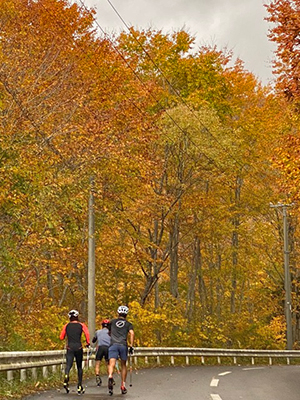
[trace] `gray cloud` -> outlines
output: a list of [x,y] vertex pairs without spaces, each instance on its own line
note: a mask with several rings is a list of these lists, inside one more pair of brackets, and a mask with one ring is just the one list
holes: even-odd
[[[267,39],[268,24],[264,20],[266,13],[263,0],[110,0],[128,25],[132,25],[138,28],[151,28],[162,29],[165,33],[183,28],[196,37],[197,45],[208,44],[215,44],[220,48],[226,47],[233,50],[234,56],[242,59],[245,63],[245,67],[252,72],[265,84],[272,79],[270,63],[273,56],[274,45]],[[98,21],[102,28],[109,32],[117,32],[127,29],[106,0],[84,0],[87,6],[96,8]]]

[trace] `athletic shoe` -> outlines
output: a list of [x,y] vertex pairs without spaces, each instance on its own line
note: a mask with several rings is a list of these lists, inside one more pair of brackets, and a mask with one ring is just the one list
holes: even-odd
[[127,390],[125,386],[123,386],[125,385],[121,386],[121,392],[122,394],[126,394],[127,392]]
[[65,375],[63,386],[67,393],[69,393],[69,386],[68,381],[69,383],[69,379],[68,375]]
[[84,394],[85,390],[84,389],[81,385],[78,385],[77,390],[77,394],[80,395]]

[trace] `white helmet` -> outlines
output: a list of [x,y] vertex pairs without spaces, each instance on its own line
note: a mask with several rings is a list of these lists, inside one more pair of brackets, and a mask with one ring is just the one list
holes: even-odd
[[127,315],[129,311],[129,308],[126,306],[119,306],[118,310],[117,311],[118,314],[125,314]]
[[74,310],[69,311],[68,316],[70,317],[68,318],[74,317],[78,317],[79,316],[79,312],[78,311],[73,309]]

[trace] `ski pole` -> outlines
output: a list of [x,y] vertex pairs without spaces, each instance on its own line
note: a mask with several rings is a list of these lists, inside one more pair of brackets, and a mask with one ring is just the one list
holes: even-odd
[[89,363],[90,355],[90,351],[91,351],[89,347],[87,350],[87,354],[86,361],[87,369],[89,369]]
[[132,387],[132,355],[130,355],[130,387]]

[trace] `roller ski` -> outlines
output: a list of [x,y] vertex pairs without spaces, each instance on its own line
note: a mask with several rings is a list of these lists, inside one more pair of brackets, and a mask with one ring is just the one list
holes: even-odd
[[114,381],[112,377],[111,377],[109,378],[108,379],[108,391],[109,395],[112,395],[113,393],[113,389]]
[[85,390],[82,385],[78,385],[77,390],[77,394],[79,395],[83,395],[85,392]]
[[63,386],[66,391],[67,395],[70,391],[69,386],[69,379],[68,375],[65,375],[65,377],[64,381]]
[[96,375],[96,385],[100,387],[102,384],[102,380],[100,376],[98,375]]

